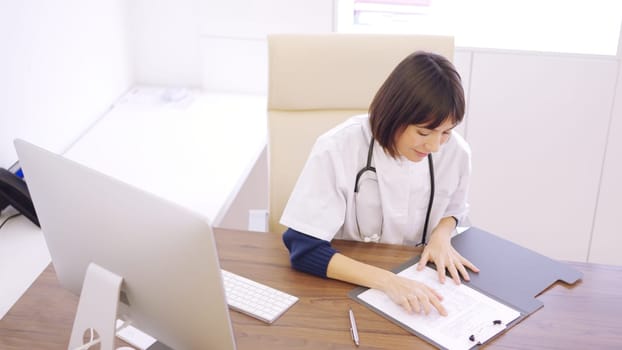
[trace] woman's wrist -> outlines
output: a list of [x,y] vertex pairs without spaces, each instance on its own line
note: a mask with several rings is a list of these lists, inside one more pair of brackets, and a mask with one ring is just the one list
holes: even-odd
[[452,216],[441,219],[439,223],[433,231],[431,239],[441,239],[441,238],[449,240],[451,239],[452,233],[455,229],[455,220]]
[[393,272],[389,270],[383,269],[376,266],[364,264],[367,266],[360,270],[366,277],[366,284],[359,284],[371,288],[380,290],[386,293],[389,286],[393,285],[393,281],[397,275]]
[[384,291],[391,281],[396,275],[391,271],[387,270],[355,260],[339,253],[335,253],[329,262],[327,270],[327,277],[366,287]]

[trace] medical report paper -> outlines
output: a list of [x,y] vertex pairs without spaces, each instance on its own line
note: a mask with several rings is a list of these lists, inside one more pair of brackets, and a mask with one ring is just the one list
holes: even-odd
[[453,350],[465,350],[484,343],[491,338],[505,329],[508,324],[520,316],[520,312],[468,286],[468,282],[457,285],[448,277],[443,285],[439,282],[437,271],[427,266],[421,271],[416,271],[417,263],[400,272],[397,275],[422,282],[434,289],[443,296],[442,303],[449,315],[443,317],[434,308],[427,316],[423,313],[409,313],[395,303],[384,293],[375,289],[367,289],[356,297],[413,332],[420,335],[440,347]]

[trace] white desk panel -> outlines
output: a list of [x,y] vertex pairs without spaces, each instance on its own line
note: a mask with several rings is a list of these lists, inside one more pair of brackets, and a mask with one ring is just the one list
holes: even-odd
[[203,94],[189,90],[142,87],[131,90],[104,118],[99,121],[66,152],[67,157],[101,172],[194,210],[207,217],[217,227],[266,144],[267,135],[266,100],[264,96],[248,96],[217,94]]
[[[49,264],[51,260],[42,231],[22,215],[9,220],[0,231],[0,320],[29,287],[32,283]],[[0,223],[18,211],[9,208],[3,211],[0,217]]]

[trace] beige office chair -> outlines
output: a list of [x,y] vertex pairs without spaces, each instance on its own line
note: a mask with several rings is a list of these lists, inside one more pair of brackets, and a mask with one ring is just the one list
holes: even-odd
[[351,116],[366,113],[373,96],[395,66],[410,53],[419,50],[434,52],[453,60],[454,44],[452,37],[437,36],[370,34],[281,34],[268,36],[269,85],[268,90],[268,113],[269,211],[269,232],[283,232],[286,228],[279,224],[279,220],[312,146],[319,135]]

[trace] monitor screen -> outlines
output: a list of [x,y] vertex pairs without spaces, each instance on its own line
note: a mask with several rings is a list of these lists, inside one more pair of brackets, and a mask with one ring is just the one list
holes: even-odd
[[207,219],[202,215],[141,190],[22,140],[16,140],[15,145],[59,282],[64,287],[76,294],[80,293],[87,266],[92,262],[123,278],[118,317],[130,320],[133,325],[174,349],[234,349],[235,345],[213,233]]

